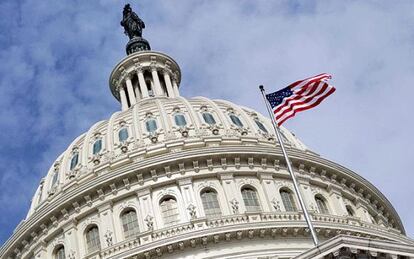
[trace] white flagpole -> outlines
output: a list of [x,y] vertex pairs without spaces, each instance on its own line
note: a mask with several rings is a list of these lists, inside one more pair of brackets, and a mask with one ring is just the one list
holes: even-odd
[[272,110],[268,101],[265,95],[265,91],[263,86],[261,85],[260,84],[259,88],[261,91],[267,110],[272,121],[273,126],[278,140],[280,144],[284,158],[285,158],[288,169],[289,172],[292,179],[295,191],[297,196],[306,221],[311,233],[312,238],[315,246],[318,246],[318,239],[312,223],[311,220],[310,216],[308,212],[302,196],[296,178],[292,169],[291,164],[286,151],[283,143],[278,125],[275,120],[275,118],[273,115]]

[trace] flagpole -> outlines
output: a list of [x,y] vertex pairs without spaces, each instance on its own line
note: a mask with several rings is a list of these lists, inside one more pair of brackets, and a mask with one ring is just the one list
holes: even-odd
[[283,143],[280,132],[279,127],[275,120],[275,118],[273,115],[272,110],[269,103],[266,98],[265,93],[264,87],[260,84],[259,88],[262,94],[267,110],[272,121],[273,127],[275,131],[276,135],[281,147],[284,158],[285,158],[289,173],[292,179],[295,191],[297,196],[307,224],[310,230],[314,245],[318,247],[318,239],[309,214],[308,212],[302,196],[296,178],[292,169],[291,164]]

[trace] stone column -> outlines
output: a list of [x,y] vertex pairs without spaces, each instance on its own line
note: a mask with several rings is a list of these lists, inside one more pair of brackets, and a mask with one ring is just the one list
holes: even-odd
[[149,225],[152,221],[153,226],[152,226],[154,230],[156,227],[156,222],[154,213],[152,205],[151,193],[149,188],[137,191],[137,194],[143,222],[141,223],[146,227],[142,230],[145,231],[151,230],[149,226]]
[[336,186],[332,185],[331,184],[328,188],[331,204],[332,209],[334,210],[333,213],[339,216],[344,216],[348,215],[342,196],[340,188]]
[[[310,186],[309,179],[302,177],[300,177],[297,173],[296,175],[298,180],[299,188],[301,192],[305,205],[309,212],[312,212],[316,210],[316,203],[314,198],[314,194],[313,194]],[[302,210],[298,199],[296,199],[297,201],[297,206],[298,210]],[[297,196],[293,187],[292,185],[292,192],[294,193],[295,197]]]
[[360,198],[357,198],[356,202],[355,200],[356,207],[356,211],[355,213],[357,217],[358,217],[365,222],[371,222],[371,220],[367,207],[368,207],[367,202]]
[[164,71],[163,73],[164,77],[164,79],[166,86],[168,94],[169,97],[174,98],[175,96],[175,95],[171,81],[171,79],[168,71]]
[[219,176],[224,191],[228,201],[229,201],[228,207],[230,208],[231,214],[238,214],[242,213],[246,210],[245,209],[242,196],[241,195],[240,190],[237,190],[235,181],[232,173],[223,173],[219,175]]
[[275,185],[274,180],[271,174],[261,172],[260,174],[259,172],[259,178],[264,192],[266,196],[267,201],[266,199],[267,205],[268,203],[270,207],[270,211],[280,211],[280,206],[281,202],[278,198],[279,194],[278,193]]
[[70,220],[64,227],[63,225],[64,239],[65,247],[66,259],[70,256],[75,256],[75,258],[79,258],[79,250],[77,234],[77,224],[76,220]]
[[137,72],[138,78],[140,90],[142,95],[142,98],[146,98],[149,97],[148,89],[146,84],[142,69],[141,69],[137,70]]
[[177,80],[175,77],[172,81],[173,90],[175,94],[176,97],[180,96],[179,95]]
[[109,202],[102,205],[98,208],[100,221],[101,221],[100,228],[100,233],[104,242],[100,244],[102,248],[106,248],[111,246],[117,242],[114,229],[113,220],[112,202]]
[[130,103],[132,107],[135,103],[136,105],[136,99],[135,97],[133,88],[132,83],[130,78],[126,78],[125,82],[126,82],[127,89],[128,95],[130,102]]
[[151,71],[153,79],[154,85],[154,89],[153,89],[155,97],[156,96],[162,96],[163,94],[163,93],[160,82],[158,74],[156,67],[151,67]]
[[119,91],[121,100],[122,110],[123,111],[127,110],[128,109],[128,105],[126,96],[125,89],[122,87],[120,87]]
[[[184,203],[184,207],[186,212],[187,220],[196,219],[191,217],[189,207],[191,206],[195,206],[196,204],[193,187],[192,184],[192,179],[190,178],[184,178],[186,179],[181,179],[177,181],[177,183],[180,189],[182,198]],[[195,214],[195,218],[200,216],[200,212],[199,208],[195,207],[194,210]]]

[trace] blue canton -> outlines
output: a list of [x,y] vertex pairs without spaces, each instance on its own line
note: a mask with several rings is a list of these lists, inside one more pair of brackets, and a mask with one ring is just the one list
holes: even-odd
[[281,104],[284,98],[291,96],[293,93],[289,87],[286,87],[276,92],[265,95],[270,104],[272,108],[273,108]]

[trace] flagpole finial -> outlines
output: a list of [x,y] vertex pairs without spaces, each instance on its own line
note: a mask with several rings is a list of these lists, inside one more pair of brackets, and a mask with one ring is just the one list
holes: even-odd
[[261,91],[264,91],[264,86],[262,85],[260,85],[259,88]]

